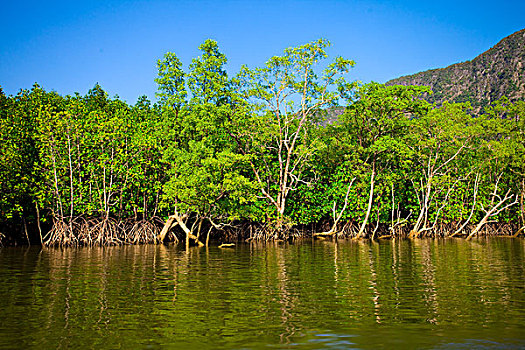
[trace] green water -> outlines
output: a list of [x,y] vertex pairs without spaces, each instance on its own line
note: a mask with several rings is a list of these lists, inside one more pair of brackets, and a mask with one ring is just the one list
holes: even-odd
[[190,349],[346,349],[355,348],[510,349],[525,348],[525,240],[500,239],[475,240],[432,240],[368,242],[302,242],[291,244],[240,244],[233,249],[193,248],[188,251],[174,246],[136,246],[70,249],[0,248],[0,348],[75,349],[155,349],[159,348]]

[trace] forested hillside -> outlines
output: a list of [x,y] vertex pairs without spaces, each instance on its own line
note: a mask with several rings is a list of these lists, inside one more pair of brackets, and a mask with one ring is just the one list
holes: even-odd
[[[444,103],[437,108],[419,97],[430,92],[427,87],[372,84],[359,86],[346,77],[355,62],[339,57],[321,65],[328,57],[326,39],[287,49],[282,56],[272,57],[260,68],[244,67],[233,77],[225,71],[227,59],[215,41],[207,40],[200,47],[200,55],[185,66],[174,53],[168,53],[158,63],[158,104],[141,98],[134,106],[110,97],[98,84],[85,95],[62,96],[36,85],[13,96],[0,95],[0,244],[31,243],[50,245],[93,245],[149,243],[186,238],[187,244],[201,244],[210,237],[220,239],[289,239],[300,236],[371,238],[382,237],[469,236],[493,233],[520,235],[524,230],[525,162],[525,102],[503,98],[488,104],[483,114],[473,118],[469,105]],[[338,123],[328,123],[321,118],[337,113]]]
[[410,85],[429,86],[434,93],[424,97],[430,102],[435,102],[441,105],[444,101],[453,102],[470,102],[477,111],[504,96],[513,101],[525,98],[525,28],[505,38],[492,48],[470,61],[455,64],[445,68],[434,69],[387,81],[386,85]]

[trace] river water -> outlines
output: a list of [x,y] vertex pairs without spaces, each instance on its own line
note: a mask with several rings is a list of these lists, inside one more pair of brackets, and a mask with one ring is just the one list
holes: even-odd
[[294,243],[240,244],[233,248],[192,248],[188,251],[176,246],[136,246],[56,249],[35,247],[0,247],[0,348],[73,349],[308,349],[412,349],[512,349],[525,348],[525,240],[497,238],[466,241],[461,239],[364,242],[303,241]]

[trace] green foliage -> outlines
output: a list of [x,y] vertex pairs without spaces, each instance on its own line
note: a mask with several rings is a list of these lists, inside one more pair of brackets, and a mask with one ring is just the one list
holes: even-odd
[[[192,61],[187,74],[180,73],[177,77],[187,77],[187,82],[192,98],[180,111],[170,129],[164,135],[166,146],[163,151],[163,160],[168,166],[168,179],[164,186],[164,201],[167,206],[176,208],[178,211],[195,213],[201,218],[212,220],[229,221],[243,217],[249,217],[248,203],[253,202],[255,198],[253,194],[254,186],[245,175],[246,165],[246,156],[236,152],[236,144],[230,133],[234,127],[233,120],[245,108],[232,87],[234,82],[230,81],[224,68],[227,59],[219,50],[217,43],[211,40],[207,40],[200,48],[202,56]],[[178,96],[186,96],[182,79],[178,85]],[[163,108],[163,120],[167,121],[172,117],[169,109]],[[168,81],[162,81],[159,77],[159,90],[163,92],[164,86],[172,83]],[[165,106],[164,101],[160,105]]]
[[164,55],[164,60],[159,60],[157,64],[158,70],[158,76],[155,80],[159,86],[157,95],[160,104],[166,108],[171,109],[177,113],[184,105],[186,101],[187,92],[186,92],[184,79],[185,75],[182,69],[182,64],[178,58],[174,53],[169,52]]

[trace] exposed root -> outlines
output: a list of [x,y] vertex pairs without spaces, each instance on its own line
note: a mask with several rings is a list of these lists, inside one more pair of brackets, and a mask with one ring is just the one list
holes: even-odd
[[[148,244],[157,242],[163,224],[162,220],[155,218],[148,220],[135,221],[134,219],[118,220],[111,218],[87,218],[83,216],[72,218],[54,218],[52,229],[44,236],[44,246],[101,246],[131,244]],[[350,220],[341,227],[334,228],[328,221],[315,225],[293,226],[289,225],[279,228],[272,222],[263,224],[246,221],[228,224],[219,230],[210,225],[203,225],[203,232],[211,232],[214,238],[222,241],[231,242],[242,240],[249,242],[274,242],[294,240],[304,238],[327,239],[359,239],[359,224]],[[460,223],[452,222],[435,225],[436,226],[416,232],[406,225],[393,226],[389,224],[371,224],[364,229],[368,236],[382,239],[389,238],[411,238],[468,237],[474,225],[467,225],[458,230]],[[512,223],[487,223],[477,234],[477,236],[497,236],[516,237],[525,235],[525,228]],[[200,242],[197,237],[192,234],[189,239],[194,239],[195,245]],[[0,233],[0,246],[6,239],[5,235]],[[177,231],[169,232],[176,241]]]
[[82,216],[72,218],[55,218],[51,229],[44,238],[44,245],[49,246],[93,246],[97,245],[101,246],[131,244],[136,244],[155,243],[155,238],[159,232],[158,224],[154,221],[138,221],[130,220],[120,221],[113,218],[91,218],[87,219]]
[[135,244],[139,244],[141,243],[154,241],[157,236],[159,235],[160,231],[158,225],[152,222],[143,220],[137,222],[133,224],[129,230],[126,230],[126,240],[130,243]]
[[76,246],[79,242],[77,237],[74,233],[75,229],[74,226],[75,222],[67,222],[66,219],[55,219],[52,228],[44,238],[44,245],[51,246]]

